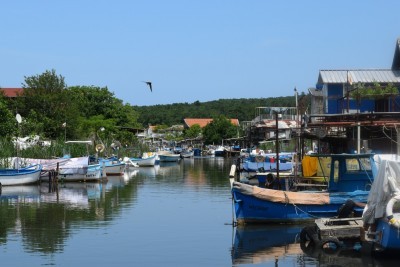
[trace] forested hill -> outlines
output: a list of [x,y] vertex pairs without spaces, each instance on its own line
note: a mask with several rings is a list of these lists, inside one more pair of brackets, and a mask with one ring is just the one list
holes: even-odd
[[212,118],[218,115],[223,115],[228,118],[236,118],[240,121],[248,121],[254,119],[256,107],[295,107],[295,96],[286,96],[288,97],[264,98],[232,99],[222,99],[206,102],[201,102],[197,101],[193,103],[177,103],[164,105],[144,106],[134,106],[134,109],[140,113],[138,121],[144,126],[151,125],[169,125],[182,124],[184,118]]

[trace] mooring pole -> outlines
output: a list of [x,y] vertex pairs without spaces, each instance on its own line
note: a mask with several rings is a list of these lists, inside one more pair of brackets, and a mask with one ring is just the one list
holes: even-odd
[[276,176],[279,180],[279,136],[278,119],[278,112],[275,112],[276,124],[276,170]]

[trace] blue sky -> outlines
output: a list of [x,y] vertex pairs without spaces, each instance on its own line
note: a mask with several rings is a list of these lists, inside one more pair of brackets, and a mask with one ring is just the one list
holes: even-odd
[[[52,69],[64,77],[68,86],[92,86],[107,87],[118,98],[132,105],[147,105],[202,102],[220,99],[241,98],[263,98],[293,95],[294,86],[301,92],[307,92],[309,87],[314,87],[321,69],[342,69],[391,68],[396,41],[400,36],[399,17],[400,1],[344,0],[325,1],[307,0],[282,0],[278,1],[260,0],[144,0],[86,1],[78,0],[58,1],[42,0],[6,1],[1,4],[2,24],[0,28],[0,87],[21,87],[25,77],[37,75]],[[150,81],[154,84],[152,93],[142,81]]]

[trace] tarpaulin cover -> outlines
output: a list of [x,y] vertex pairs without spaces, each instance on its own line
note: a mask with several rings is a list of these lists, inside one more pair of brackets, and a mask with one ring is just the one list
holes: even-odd
[[57,166],[57,162],[59,165],[59,167],[63,166],[71,159],[67,158],[47,159],[41,159],[25,158],[21,158],[21,162],[23,165],[27,165],[40,164],[43,166],[42,170],[44,171],[55,170]]
[[241,183],[235,182],[233,184],[233,188],[244,194],[253,196],[260,199],[273,202],[281,203],[300,204],[323,205],[330,203],[329,193],[315,192],[316,193],[302,192],[294,192],[268,189]]
[[375,161],[378,169],[378,173],[373,182],[368,199],[367,205],[364,210],[363,216],[363,220],[365,224],[370,224],[374,223],[375,219],[385,217],[386,208],[388,201],[394,196],[400,194],[400,162],[392,156],[381,156],[377,157]]

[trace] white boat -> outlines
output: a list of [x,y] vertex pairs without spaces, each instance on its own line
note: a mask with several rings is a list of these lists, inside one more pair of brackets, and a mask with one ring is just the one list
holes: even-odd
[[103,158],[98,160],[100,165],[105,169],[105,172],[107,176],[114,175],[123,175],[124,172],[126,167],[126,163],[122,161],[117,160],[116,158],[112,158],[104,159]]
[[0,185],[2,186],[17,185],[30,184],[38,182],[39,180],[42,169],[42,165],[39,164],[27,167],[18,169],[0,169]]
[[141,157],[130,157],[132,158],[126,157],[125,156],[124,161],[129,164],[133,165],[136,163],[139,167],[148,166],[153,166],[157,163],[156,162],[157,155],[155,154],[148,155],[148,153],[143,153],[143,156]]
[[176,154],[166,151],[160,151],[158,154],[160,158],[160,162],[178,162],[181,158],[180,154]]
[[113,175],[123,175],[123,174],[125,170],[126,164],[123,162],[115,162],[104,166],[106,175],[108,176]]
[[194,151],[192,150],[183,150],[180,154],[181,158],[192,158],[194,155]]
[[71,158],[69,161],[59,168],[59,172],[58,177],[60,180],[69,181],[94,181],[99,180],[105,177],[105,172],[103,176],[103,169],[100,164],[89,164],[89,157],[78,157],[76,158]]
[[226,153],[226,151],[225,147],[221,146],[218,146],[214,151],[214,155],[217,157],[224,157]]

